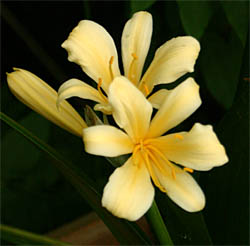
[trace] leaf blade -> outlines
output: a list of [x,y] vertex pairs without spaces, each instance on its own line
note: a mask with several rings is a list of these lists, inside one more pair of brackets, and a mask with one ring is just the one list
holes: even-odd
[[61,154],[57,152],[52,148],[44,142],[35,136],[33,134],[3,113],[1,111],[0,115],[0,119],[16,130],[33,143],[41,150],[42,150],[55,160],[53,163],[70,183],[79,191],[82,196],[97,213],[118,240],[122,244],[134,245],[136,243],[138,244],[149,245],[150,243],[149,239],[146,236],[135,223],[128,222],[128,221],[119,219],[113,216],[106,210],[102,208],[101,203],[101,195],[98,190],[93,186],[95,186],[92,180],[82,172],[75,166],[64,158]]

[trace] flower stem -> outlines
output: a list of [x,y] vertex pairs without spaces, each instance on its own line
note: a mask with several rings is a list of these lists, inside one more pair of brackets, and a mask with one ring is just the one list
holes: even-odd
[[146,215],[148,221],[158,239],[161,245],[173,245],[173,243],[166,227],[163,220],[158,208],[158,207],[155,201],[154,200],[151,207],[148,211]]

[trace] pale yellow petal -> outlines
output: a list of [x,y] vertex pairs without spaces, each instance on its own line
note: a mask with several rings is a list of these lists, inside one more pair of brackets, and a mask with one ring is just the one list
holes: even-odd
[[168,96],[170,91],[166,89],[162,89],[160,90],[159,90],[151,95],[148,99],[148,100],[154,108],[159,109],[163,103],[166,99],[167,95]]
[[170,129],[176,126],[187,118],[201,105],[201,101],[199,93],[199,87],[197,83],[191,78],[189,78],[174,89],[170,91],[165,101],[160,108],[154,117],[150,126],[148,137],[156,137],[160,136],[166,132]]
[[131,140],[126,133],[112,126],[102,125],[97,125],[99,126],[95,126],[89,127],[83,130],[83,139],[85,147],[86,152],[96,155],[100,155],[109,157],[113,157],[125,154],[131,153],[133,149],[133,144]]
[[113,82],[110,87],[108,98],[111,105],[113,109],[113,116],[117,124],[127,132],[134,142],[136,142],[141,139],[145,136],[148,130],[151,116],[152,112],[152,107],[150,103],[146,99],[142,93],[128,80],[124,77],[117,77]]
[[143,77],[142,80],[147,86],[150,92],[153,89],[154,85],[173,82],[179,78],[186,73],[194,71],[194,66],[200,50],[200,45],[198,41],[194,38],[189,36],[180,37],[174,38],[164,44],[156,50],[155,56],[150,66]]
[[[112,80],[112,76],[116,76],[120,75],[118,64],[118,60],[116,48],[114,42],[112,38],[104,28],[98,24],[92,21],[84,20],[79,22],[78,26],[73,29],[68,38],[62,45],[68,52],[68,60],[76,63],[80,65],[84,72],[90,76],[94,80],[98,83],[100,77],[102,80],[102,86],[105,91],[107,91],[108,87]],[[111,65],[112,71],[111,75],[110,68],[110,63],[111,59],[113,60]]]
[[143,11],[141,11],[134,14],[130,20],[126,23],[122,35],[122,56],[125,76],[127,77],[136,84],[139,82],[141,75],[144,63],[148,52],[151,40],[152,32],[152,17],[150,13]]
[[13,94],[22,102],[32,109],[57,125],[70,132],[78,136],[82,136],[82,128],[88,127],[81,117],[68,102],[64,101],[61,104],[61,108],[60,113],[56,106],[57,96],[57,92],[46,83],[35,75],[23,69],[18,69],[16,68],[14,72],[7,74],[8,85]]
[[163,174],[158,168],[154,167],[155,173],[160,183],[166,190],[167,195],[178,205],[185,210],[189,212],[195,212],[199,211],[203,209],[205,205],[205,197],[201,189],[197,183],[190,174],[173,164],[173,167],[175,171],[175,177],[173,177],[171,168],[165,164],[166,173]]
[[77,79],[70,79],[62,84],[60,87],[58,91],[58,97],[57,104],[59,108],[60,103],[66,99],[73,97],[78,97],[84,99],[88,99],[92,100],[96,102],[103,103],[105,104],[106,102],[104,98],[102,98],[102,97],[98,91],[89,85]]
[[168,159],[189,168],[196,170],[209,170],[216,166],[220,166],[228,162],[228,158],[226,154],[225,149],[218,139],[216,135],[213,130],[212,126],[208,125],[203,125],[197,122],[189,132],[183,132],[175,134],[171,134],[158,139],[157,144],[162,150]]
[[111,105],[108,103],[104,104],[104,103],[102,104],[97,104],[94,106],[94,110],[99,111],[100,111],[104,114],[109,115],[111,115],[113,111]]
[[149,174],[147,170],[143,164],[140,168],[138,166],[134,165],[131,158],[121,167],[116,169],[110,177],[108,182],[104,189],[102,201],[102,205],[110,211],[114,215],[118,217],[126,219],[131,221],[135,221],[144,215],[151,206],[154,196],[154,189],[151,183]]

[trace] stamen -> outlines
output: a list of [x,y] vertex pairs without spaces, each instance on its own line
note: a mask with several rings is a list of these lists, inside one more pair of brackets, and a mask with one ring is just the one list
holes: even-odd
[[146,96],[148,96],[150,92],[149,91],[148,87],[145,82],[144,80],[142,83],[142,84],[146,94]]
[[128,76],[129,80],[135,84],[136,84],[136,81],[133,80],[135,79],[134,68],[135,62],[138,58],[135,53],[132,53],[131,55],[133,58],[131,63],[130,64]]
[[185,138],[183,136],[179,134],[175,134],[174,137],[178,139],[183,140]]
[[190,168],[184,167],[183,170],[188,172],[193,173],[194,171],[194,170]]
[[114,78],[113,70],[112,69],[112,65],[114,60],[114,56],[111,56],[110,60],[109,61],[109,69],[111,77],[111,80],[115,79]]
[[155,174],[149,161],[148,155],[146,152],[144,156],[145,158],[145,160],[146,166],[155,185],[163,192],[166,193],[166,189],[161,185],[156,175]]
[[140,139],[140,147],[142,152],[144,150],[143,145],[143,141],[144,140]]
[[136,159],[136,155],[139,150],[141,147],[140,145],[136,145],[136,147],[134,149],[132,154],[133,164],[136,165],[138,164]]
[[162,173],[166,176],[168,176],[168,173],[166,171],[159,162],[153,154],[154,153],[152,153],[148,150],[146,148],[146,151],[148,155],[156,165],[159,169],[161,173]]
[[167,165],[171,168],[172,175],[175,180],[176,178],[175,170],[172,163],[165,157],[163,153],[153,146],[151,145],[149,145],[146,147],[156,152],[162,159],[166,161]]
[[107,97],[103,94],[101,89],[102,79],[100,78],[98,79],[98,83],[97,87],[98,91],[105,102],[109,102],[108,101]]

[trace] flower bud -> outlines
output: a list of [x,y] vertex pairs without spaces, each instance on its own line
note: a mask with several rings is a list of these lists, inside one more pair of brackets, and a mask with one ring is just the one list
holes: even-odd
[[60,109],[59,111],[56,106],[57,96],[58,96],[56,91],[46,83],[38,77],[32,73],[24,69],[14,68],[14,72],[7,73],[7,79],[8,85],[13,94],[23,103],[35,111],[62,128],[76,135],[81,137],[83,128],[87,127],[86,123],[70,104],[66,101],[61,102]]

